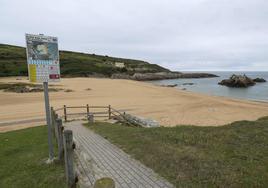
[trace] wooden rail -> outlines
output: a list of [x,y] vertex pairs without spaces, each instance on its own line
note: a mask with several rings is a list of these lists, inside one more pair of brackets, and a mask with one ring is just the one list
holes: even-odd
[[[93,114],[94,118],[106,118],[110,119],[115,118],[122,120],[122,116],[125,114],[111,107],[111,105],[105,106],[91,106],[87,104],[88,105],[80,106],[69,106],[65,105],[61,108],[56,109],[53,111],[60,113],[61,111],[61,116],[58,116],[65,120],[65,122],[72,119],[72,117],[76,116],[77,117],[82,117],[84,118],[89,116],[89,114]],[[77,112],[77,109],[81,109],[81,111]],[[76,112],[73,112],[73,110],[76,110]]]

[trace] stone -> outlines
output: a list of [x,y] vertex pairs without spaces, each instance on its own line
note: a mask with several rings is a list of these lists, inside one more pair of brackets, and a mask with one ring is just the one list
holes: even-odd
[[169,85],[161,85],[159,86],[166,87],[175,87],[179,85],[177,84],[171,84]]
[[124,119],[128,122],[134,125],[143,127],[147,128],[158,127],[160,126],[158,122],[154,120],[150,119],[142,118],[143,117],[138,117],[133,115],[127,114],[125,112],[124,117]]
[[115,188],[115,184],[114,180],[108,177],[103,177],[105,178],[102,178],[96,181],[94,185],[94,188]]
[[194,83],[184,83],[181,85],[194,85]]
[[250,78],[245,75],[237,75],[233,74],[229,79],[225,79],[218,83],[219,85],[223,85],[229,87],[242,88],[246,88],[250,86],[254,86],[255,84],[255,82]]
[[252,80],[255,82],[262,83],[266,82],[266,80],[262,78],[256,78]]

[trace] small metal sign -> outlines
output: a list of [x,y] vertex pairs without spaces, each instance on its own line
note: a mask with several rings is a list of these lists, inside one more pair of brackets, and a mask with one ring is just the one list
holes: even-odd
[[60,67],[59,60],[58,41],[57,37],[55,37],[40,35],[26,34],[27,56],[28,71],[29,79],[32,82],[52,82],[59,81],[60,79]]

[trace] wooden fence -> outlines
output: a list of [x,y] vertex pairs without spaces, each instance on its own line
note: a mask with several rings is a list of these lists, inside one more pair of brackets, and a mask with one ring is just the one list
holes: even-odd
[[73,140],[73,134],[71,130],[64,130],[64,128],[62,123],[62,119],[59,118],[59,116],[55,110],[51,106],[51,116],[52,132],[57,143],[58,155],[58,160],[64,162],[65,166],[65,170],[67,185],[68,188],[74,188],[76,187],[76,183],[78,180],[77,176],[74,170],[74,154],[75,144]]
[[87,118],[91,113],[94,117],[95,118],[105,118],[109,119],[116,118],[122,120],[123,120],[123,116],[125,113],[126,112],[121,112],[111,107],[111,105],[105,106],[91,106],[87,104],[88,105],[82,106],[69,106],[65,105],[61,108],[55,109],[54,111],[59,114],[59,117],[63,118],[65,122],[69,120],[71,120],[75,118]]

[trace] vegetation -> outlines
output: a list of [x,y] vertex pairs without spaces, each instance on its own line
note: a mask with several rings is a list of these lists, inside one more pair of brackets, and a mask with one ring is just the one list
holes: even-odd
[[[136,60],[119,58],[112,57],[99,55],[82,53],[66,51],[60,51],[60,56],[61,74],[64,76],[92,76],[90,75],[98,76],[102,76],[109,77],[115,73],[125,73],[131,75],[137,72],[143,73],[150,72],[167,72],[170,71],[155,64],[149,64],[148,62]],[[11,45],[0,44],[0,77],[7,76],[25,76],[28,74],[27,69],[26,56],[26,52],[25,48]],[[125,68],[119,68],[115,66],[115,62],[120,62],[125,64]]]
[[[0,90],[11,90],[18,87],[34,87],[35,85],[36,84],[21,83],[1,83],[0,81]],[[40,87],[42,86],[41,84]]]
[[4,133],[0,133],[0,177],[0,188],[11,187],[18,187],[23,188],[34,187],[36,188],[47,187],[54,188],[65,187],[64,168],[62,164],[52,164],[50,165],[44,164],[48,157],[47,131],[47,127],[43,126],[38,127]]
[[[20,83],[1,83],[0,81],[0,90],[2,90],[6,92],[24,93],[37,92],[42,92],[43,90],[43,86],[39,84]],[[50,88],[54,86],[52,84],[52,86],[49,87],[49,91],[54,92],[62,91],[64,89],[58,88]],[[66,89],[65,92],[71,92],[74,90]]]
[[220,127],[208,127],[180,126],[169,128],[165,127],[157,128],[147,128],[149,129],[120,125],[114,125],[106,123],[97,123],[90,128],[120,147],[125,151],[167,179],[178,187],[267,187],[268,183],[268,118],[263,118],[253,122],[247,121],[236,122],[232,124]]

